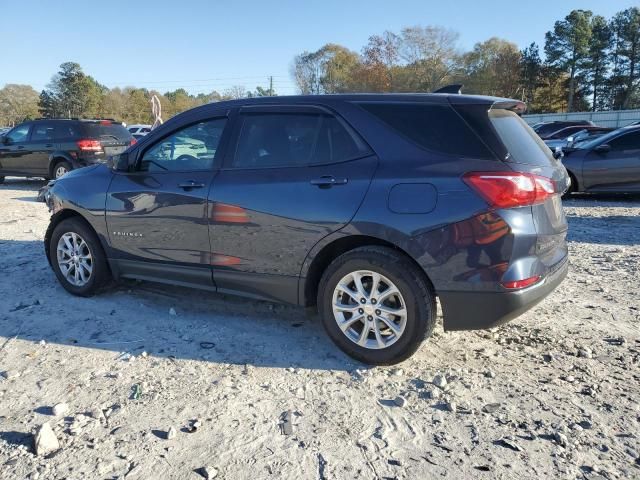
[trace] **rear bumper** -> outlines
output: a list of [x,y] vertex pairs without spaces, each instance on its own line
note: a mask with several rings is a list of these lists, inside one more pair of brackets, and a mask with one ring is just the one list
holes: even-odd
[[567,256],[560,264],[539,283],[530,287],[517,291],[495,292],[438,292],[443,312],[445,330],[471,330],[492,328],[503,324],[519,316],[534,306],[542,300],[561,283],[567,274],[569,264]]

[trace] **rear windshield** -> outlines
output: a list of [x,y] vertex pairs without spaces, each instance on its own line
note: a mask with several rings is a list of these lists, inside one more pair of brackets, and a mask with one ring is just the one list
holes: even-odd
[[115,140],[128,143],[133,137],[129,131],[125,127],[120,124],[112,124],[92,123],[86,122],[88,123],[82,123],[83,136],[105,140]]
[[495,159],[495,157],[459,115],[449,105],[438,105],[419,103],[401,103],[375,102],[370,103],[358,103],[361,107],[381,120],[393,129],[418,145],[428,150],[457,156],[484,159]]
[[511,111],[502,109],[489,110],[489,118],[495,130],[508,152],[507,161],[544,166],[553,165],[555,162],[551,151],[535,132],[515,113]]

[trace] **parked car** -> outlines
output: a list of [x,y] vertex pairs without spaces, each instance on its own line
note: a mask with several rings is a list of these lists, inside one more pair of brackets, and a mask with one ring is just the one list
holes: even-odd
[[132,124],[134,125],[129,125],[127,128],[129,132],[133,135],[138,135],[143,136],[151,132],[151,125],[139,124]]
[[110,166],[100,165],[71,172],[53,184],[48,202],[53,214],[45,238],[46,255],[60,283],[70,293],[82,296],[94,294],[110,278],[137,278],[318,308],[327,333],[340,348],[355,358],[371,364],[391,364],[409,357],[432,332],[436,321],[436,296],[441,301],[445,330],[488,329],[509,321],[538,303],[562,281],[567,271],[566,222],[559,197],[570,184],[565,168],[518,115],[524,108],[522,101],[453,94],[421,95],[399,94],[266,97],[208,104],[177,115],[122,154]]
[[546,139],[553,135],[559,131],[565,128],[573,126],[594,126],[593,122],[584,120],[580,120],[576,121],[556,121],[544,122],[534,125],[534,130],[542,139]]
[[5,176],[42,177],[48,179],[56,179],[73,169],[96,163],[106,162],[109,156],[119,154],[136,141],[122,124],[111,120],[44,119],[25,122],[15,127],[8,132],[0,136],[0,184]]
[[571,145],[573,142],[585,139],[591,136],[602,135],[615,129],[612,128],[596,126],[572,126],[570,127],[565,127],[554,134],[548,137],[544,140],[546,145],[553,150],[558,147],[563,148]]
[[622,193],[635,193],[640,192],[640,125],[620,128],[597,138],[575,143],[573,147],[565,149],[562,161],[568,171],[571,178],[571,186],[568,193],[580,192],[609,193],[613,192]]

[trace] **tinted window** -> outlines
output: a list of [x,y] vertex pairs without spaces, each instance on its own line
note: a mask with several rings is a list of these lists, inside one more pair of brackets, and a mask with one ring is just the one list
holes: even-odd
[[132,138],[131,133],[123,126],[119,124],[92,122],[81,123],[82,136],[83,135],[89,138],[110,139],[119,141],[125,143],[129,143]]
[[550,165],[555,163],[551,151],[534,131],[516,114],[508,110],[498,109],[489,111],[489,118],[501,141],[506,148],[509,154],[508,160],[515,162],[538,165]]
[[6,136],[12,143],[18,143],[27,141],[27,138],[29,131],[30,124],[25,124],[16,127],[9,132]]
[[215,119],[198,123],[179,130],[154,145],[144,153],[140,166],[140,170],[154,172],[207,170],[212,168],[222,133],[227,119]]
[[635,150],[640,149],[640,131],[634,131],[617,137],[609,142],[609,144],[611,147],[611,151],[618,151]]
[[53,124],[47,123],[36,123],[33,128],[30,139],[33,142],[51,141],[55,137],[54,132],[55,128]]
[[55,139],[77,138],[81,137],[79,136],[78,130],[73,123],[64,121],[59,121],[61,122],[56,122],[55,127]]
[[480,158],[494,158],[483,143],[451,107],[444,105],[436,105],[416,103],[361,103],[360,106],[380,119],[395,130],[425,149],[457,156]]
[[244,116],[233,165],[237,167],[249,167],[299,166],[313,164],[340,162],[354,158],[366,152],[366,147],[358,143],[344,125],[336,118],[330,115],[318,114],[264,113],[266,114],[248,114]]

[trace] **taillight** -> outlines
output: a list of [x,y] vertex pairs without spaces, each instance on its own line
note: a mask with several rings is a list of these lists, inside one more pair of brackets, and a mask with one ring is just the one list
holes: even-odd
[[521,289],[529,286],[534,284],[540,280],[541,276],[537,275],[539,276],[534,276],[526,279],[514,281],[502,282],[501,283],[502,286],[508,289]]
[[134,138],[132,138],[129,145],[132,146],[136,144],[137,142],[138,141]]
[[482,196],[492,208],[510,208],[531,205],[544,202],[555,193],[555,185],[552,179],[538,175],[519,172],[471,172],[464,175],[463,180]]
[[87,151],[94,152],[103,151],[102,146],[99,140],[91,139],[81,139],[76,142],[78,148],[82,151]]

